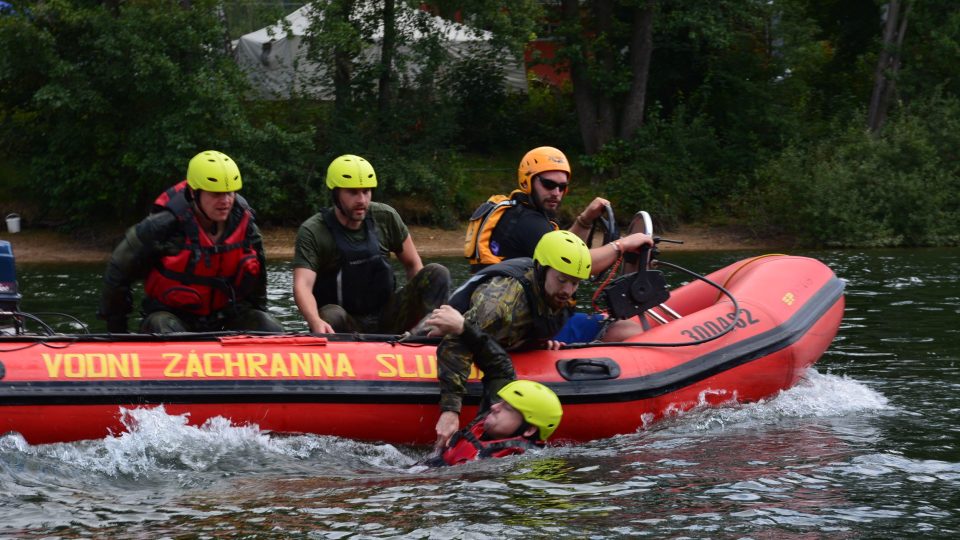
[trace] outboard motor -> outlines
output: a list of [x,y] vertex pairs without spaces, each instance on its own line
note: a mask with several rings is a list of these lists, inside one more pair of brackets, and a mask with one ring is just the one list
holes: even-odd
[[22,326],[19,317],[14,313],[19,312],[19,304],[22,296],[19,292],[16,278],[15,261],[11,245],[9,241],[0,240],[0,335],[11,335],[19,333]]

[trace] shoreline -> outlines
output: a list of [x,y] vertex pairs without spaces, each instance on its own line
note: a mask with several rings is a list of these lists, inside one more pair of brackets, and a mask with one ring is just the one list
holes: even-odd
[[[64,234],[47,229],[32,229],[24,228],[18,233],[0,232],[0,240],[10,241],[17,262],[28,263],[107,263],[113,249],[122,237],[124,230],[93,233]],[[683,225],[674,230],[662,235],[671,239],[682,240],[684,244],[670,244],[664,249],[671,251],[702,251],[771,250],[782,249],[790,244],[786,241],[766,239],[762,241],[735,227],[716,227],[700,225]],[[412,225],[408,227],[422,258],[449,257],[462,256],[465,227],[451,230]],[[265,227],[261,230],[264,240],[265,251],[269,260],[292,260],[294,252],[295,227]]]

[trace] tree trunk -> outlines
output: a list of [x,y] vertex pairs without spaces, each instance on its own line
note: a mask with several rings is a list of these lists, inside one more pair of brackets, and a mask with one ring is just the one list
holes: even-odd
[[[611,35],[613,31],[613,0],[594,0],[594,11],[596,16],[598,37],[605,44],[596,51],[597,61],[604,73],[613,73],[617,68],[616,51],[612,50],[610,44],[612,40]],[[600,89],[594,95],[597,111],[597,147],[587,152],[593,154],[615,137],[617,123],[616,108],[611,92]]]
[[[585,60],[582,53],[570,58],[570,72],[577,117],[583,143],[588,152],[598,147],[596,143],[596,115],[593,105],[593,90]],[[575,47],[583,31],[578,0],[562,0],[562,15],[564,22],[569,28],[570,35],[566,37],[566,46]]]
[[229,26],[224,7],[224,2],[218,2],[216,9],[217,11],[217,17],[223,28],[222,45],[225,56],[232,57],[233,55],[233,50],[232,41],[230,38]]
[[393,86],[392,78],[393,70],[393,61],[396,39],[396,25],[395,0],[385,0],[383,11],[383,38],[381,46],[380,72],[378,94],[378,106],[381,119],[385,118],[392,102]]
[[653,48],[653,33],[654,5],[653,0],[647,0],[643,6],[635,9],[630,46],[630,66],[632,74],[632,80],[630,89],[625,101],[622,121],[619,132],[619,137],[623,139],[630,139],[643,124],[645,104],[645,97],[648,81]]
[[[586,29],[581,17],[580,4],[577,0],[562,0],[562,11],[565,24],[569,26],[570,33],[567,37],[567,44],[571,49],[580,51],[570,59],[571,79],[578,120],[585,151],[589,154],[595,153],[607,142],[613,138],[615,131],[615,110],[612,99],[606,93],[599,90],[590,76],[590,61],[596,62],[604,69],[613,69],[614,60],[612,51],[585,51]],[[593,12],[596,22],[596,32],[601,33],[609,30],[612,22],[612,0],[598,0],[594,2]]]
[[907,3],[901,18],[901,0],[891,0],[887,6],[887,13],[882,48],[879,56],[875,73],[875,81],[870,103],[868,118],[868,127],[871,132],[877,132],[885,123],[890,103],[893,97],[895,89],[895,80],[901,63],[900,58],[902,45],[911,4]]
[[[345,50],[338,46],[334,51],[333,57],[334,69],[333,77],[335,101],[334,108],[341,111],[348,107],[352,104],[352,93],[351,84],[353,68],[352,61],[352,56],[349,50]],[[348,21],[353,5],[350,1],[332,3],[333,8],[326,14],[343,21]]]

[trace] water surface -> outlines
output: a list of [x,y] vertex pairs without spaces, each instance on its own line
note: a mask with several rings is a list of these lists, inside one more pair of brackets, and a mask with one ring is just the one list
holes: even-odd
[[[127,411],[128,432],[101,440],[30,446],[14,433],[0,436],[0,536],[39,537],[49,536],[395,538],[619,538],[623,537],[758,538],[956,537],[960,532],[960,340],[956,323],[960,309],[960,250],[811,251],[847,281],[847,310],[837,341],[798,386],[764,402],[688,413],[639,433],[454,468],[427,470],[415,465],[428,449],[363,443],[332,437],[274,435],[219,419],[198,427],[160,409]],[[93,318],[102,266],[21,265],[18,269],[25,311],[70,313],[96,332],[105,328]],[[270,265],[270,308],[289,330],[306,330],[293,305],[288,264]],[[665,249],[664,259],[704,272],[756,253],[670,253]],[[82,325],[60,317],[59,331],[79,331]],[[465,272],[459,261],[441,261],[454,266],[459,281]]]

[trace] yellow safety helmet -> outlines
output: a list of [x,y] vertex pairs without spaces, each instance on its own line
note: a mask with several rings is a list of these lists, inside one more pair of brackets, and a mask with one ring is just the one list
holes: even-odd
[[187,173],[187,182],[189,187],[195,190],[201,190],[211,192],[232,192],[239,191],[242,187],[242,179],[237,165],[229,156],[218,151],[209,150],[198,153],[190,160]]
[[518,170],[518,182],[520,190],[527,194],[531,193],[533,177],[543,172],[552,171],[561,171],[566,172],[569,180],[571,173],[570,165],[565,155],[559,150],[553,147],[544,146],[533,149],[527,152],[520,162]]
[[592,261],[589,249],[581,238],[566,230],[560,230],[547,233],[538,241],[532,258],[543,266],[552,268],[563,273],[582,280],[590,277]]
[[338,157],[331,162],[328,168],[326,179],[326,184],[329,189],[340,188],[354,188],[361,189],[377,187],[377,180],[375,171],[369,162],[360,156],[346,154]]
[[499,390],[498,395],[515,409],[521,413],[526,422],[539,428],[539,439],[545,442],[557,428],[560,422],[563,411],[559,399],[553,391],[539,382],[528,380],[517,380],[509,383]]

